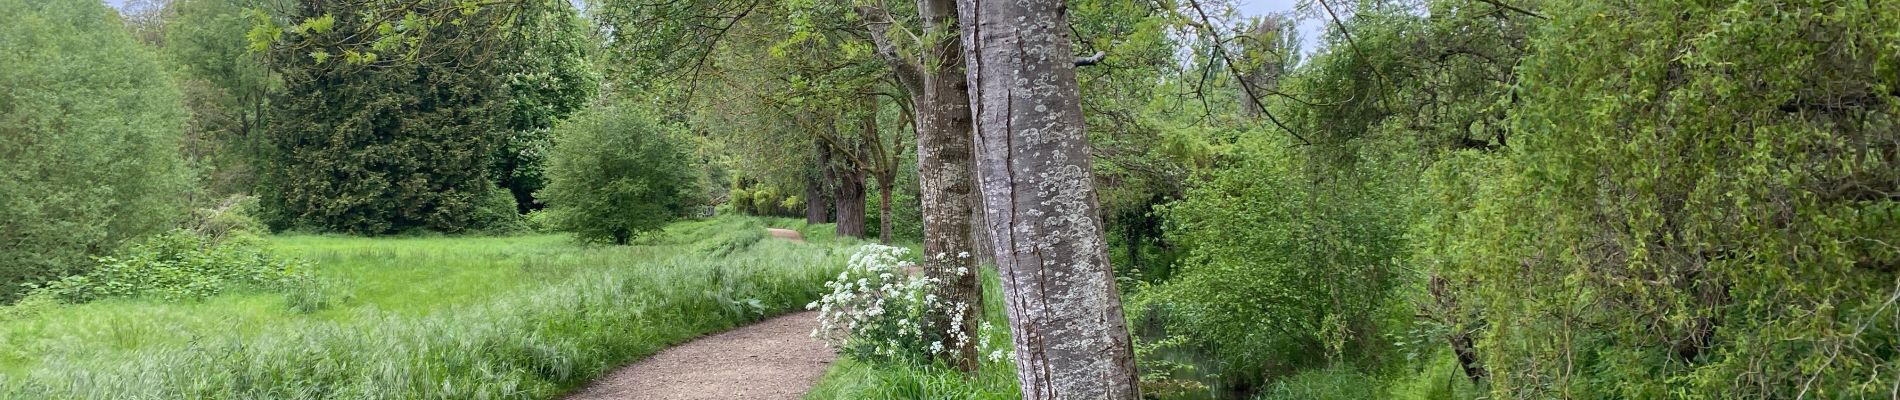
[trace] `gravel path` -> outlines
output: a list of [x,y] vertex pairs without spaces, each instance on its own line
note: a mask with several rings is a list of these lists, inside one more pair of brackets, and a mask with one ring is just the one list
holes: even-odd
[[572,400],[641,399],[663,400],[736,399],[798,399],[816,383],[836,357],[832,349],[808,335],[817,325],[815,310],[782,316],[697,340],[665,350],[649,358],[624,367],[594,382],[584,389],[566,398]]
[[768,233],[772,236],[798,243],[804,243],[802,236],[799,232],[793,230],[774,228],[767,228]]
[[[808,335],[817,327],[815,310],[785,315],[666,349],[651,357],[623,367],[599,379],[565,399],[572,400],[642,399],[653,400],[798,399],[818,381],[836,357],[834,350]],[[803,244],[802,236],[794,230],[767,229],[772,236]]]

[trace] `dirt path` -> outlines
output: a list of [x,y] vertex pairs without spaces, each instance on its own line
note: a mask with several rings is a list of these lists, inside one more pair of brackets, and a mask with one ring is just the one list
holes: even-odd
[[715,399],[798,399],[816,383],[836,357],[835,353],[821,342],[808,336],[817,325],[815,312],[807,311],[778,317],[667,349],[649,358],[624,367],[594,382],[584,389],[567,397],[568,400],[642,399],[660,400]]
[[768,233],[772,236],[798,243],[804,243],[802,236],[799,232],[793,230],[774,228],[767,228]]

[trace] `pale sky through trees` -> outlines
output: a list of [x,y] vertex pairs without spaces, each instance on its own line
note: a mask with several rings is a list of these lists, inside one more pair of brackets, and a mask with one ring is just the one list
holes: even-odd
[[[1238,12],[1247,17],[1252,17],[1275,13],[1286,13],[1298,15],[1295,11],[1302,0],[1238,0]],[[1305,55],[1311,55],[1318,48],[1318,41],[1324,30],[1324,20],[1315,18],[1306,18],[1299,21],[1299,38],[1301,42],[1301,53]]]
[[[1300,0],[1239,0],[1238,8],[1242,15],[1249,17],[1264,15],[1270,13],[1288,12],[1294,10]],[[1323,28],[1322,21],[1315,19],[1309,19],[1301,22],[1300,29],[1303,53],[1309,54],[1317,48],[1317,40]],[[116,9],[125,10],[128,4],[135,4],[145,2],[141,0],[104,0],[106,4]]]

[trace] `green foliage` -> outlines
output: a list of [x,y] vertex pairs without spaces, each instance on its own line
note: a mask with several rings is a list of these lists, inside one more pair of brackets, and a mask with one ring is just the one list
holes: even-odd
[[655,121],[643,111],[632,108],[601,107],[561,126],[556,135],[557,140],[549,159],[548,172],[550,183],[538,196],[554,214],[555,225],[561,230],[571,232],[581,241],[626,244],[635,237],[656,231],[668,222],[699,211],[704,197],[694,163],[687,156],[687,149],[673,127]]
[[737,212],[749,215],[758,215],[757,209],[754,205],[753,194],[747,190],[738,188],[734,188],[729,191],[733,206]]
[[1171,280],[1136,302],[1158,301],[1175,331],[1220,357],[1222,372],[1232,377],[1262,376],[1265,371],[1313,368],[1347,360],[1377,367],[1385,344],[1376,312],[1394,299],[1394,288],[1410,277],[1398,262],[1408,249],[1403,235],[1407,226],[1402,163],[1372,154],[1354,153],[1355,138],[1331,146],[1288,149],[1288,141],[1275,137],[1243,141],[1235,164],[1216,169],[1208,180],[1189,190],[1185,199],[1161,209],[1167,218],[1167,239],[1184,250]]
[[470,227],[493,233],[505,233],[516,232],[527,229],[526,219],[523,215],[518,213],[518,205],[512,192],[507,189],[499,187],[493,187],[480,199],[481,203],[474,211],[476,214],[470,218]]
[[178,90],[151,54],[124,31],[116,14],[97,1],[63,0],[0,0],[0,14],[8,17],[0,33],[0,115],[0,159],[7,160],[6,172],[0,172],[0,244],[0,302],[8,302],[20,295],[23,285],[83,272],[93,257],[110,253],[125,241],[165,230],[182,212],[189,174],[177,151],[187,116]]
[[341,36],[372,27],[356,3],[311,3],[298,10],[292,18],[334,15],[335,29],[330,33],[312,30],[302,33],[314,49],[286,44],[272,47],[272,64],[284,80],[285,95],[273,103],[267,142],[271,154],[260,195],[274,214],[270,221],[274,228],[300,227],[364,234],[386,234],[418,228],[449,232],[480,228],[473,220],[492,187],[489,165],[505,136],[509,95],[506,76],[495,71],[491,53],[502,49],[485,39],[490,32],[486,21],[507,16],[498,10],[485,10],[470,16],[472,23],[432,25],[420,59],[382,65],[321,62],[305,55],[315,50],[343,54],[355,51],[350,45],[332,43]]
[[1348,368],[1329,368],[1303,372],[1274,382],[1257,398],[1261,400],[1348,400],[1382,398],[1381,393],[1382,384],[1376,378]]
[[1520,66],[1522,105],[1511,111],[1512,147],[1507,154],[1440,166],[1434,196],[1444,199],[1428,233],[1445,238],[1428,251],[1477,303],[1486,324],[1480,345],[1497,397],[1662,398],[1855,398],[1889,396],[1899,337],[1894,306],[1900,215],[1894,213],[1900,173],[1893,163],[1900,104],[1893,49],[1900,45],[1899,8],[1885,3],[1796,1],[1767,3],[1648,2],[1627,7],[1579,1],[1554,3],[1545,8],[1552,21],[1531,40],[1537,51]]
[[270,97],[282,85],[266,66],[263,54],[250,51],[246,35],[258,13],[288,8],[287,2],[279,0],[180,0],[164,5],[163,40],[158,47],[160,54],[178,68],[177,80],[191,115],[183,150],[199,174],[198,188],[214,199],[233,194],[250,192],[256,183],[264,153],[262,138]]
[[152,237],[117,254],[99,259],[99,266],[84,274],[69,276],[49,283],[35,290],[35,295],[45,295],[70,303],[84,303],[108,298],[131,297],[149,297],[167,301],[198,300],[230,291],[245,290],[288,290],[308,282],[311,267],[307,262],[279,257],[263,249],[257,238],[239,237],[223,241],[180,230]]
[[546,185],[545,168],[547,153],[553,143],[551,130],[557,123],[582,110],[595,98],[601,78],[592,66],[591,51],[595,47],[587,25],[570,2],[561,0],[541,0],[520,3],[515,22],[506,28],[504,37],[509,40],[498,68],[506,77],[509,93],[507,126],[511,130],[498,148],[491,174],[500,186],[512,193],[522,212],[537,208],[532,195]]
[[618,366],[690,339],[796,309],[812,299],[826,277],[834,275],[847,248],[766,240],[736,253],[713,258],[693,251],[709,234],[757,228],[758,222],[747,219],[716,219],[672,225],[655,246],[580,247],[558,236],[428,238],[272,237],[277,252],[313,260],[315,278],[330,284],[330,308],[309,315],[288,311],[276,297],[229,293],[199,302],[173,303],[127,300],[64,306],[0,322],[0,398],[151,398],[248,399],[261,398],[542,399],[555,397]]

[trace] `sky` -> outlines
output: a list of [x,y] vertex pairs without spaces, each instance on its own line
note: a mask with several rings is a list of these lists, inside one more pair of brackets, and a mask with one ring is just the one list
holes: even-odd
[[[1252,17],[1275,13],[1290,13],[1296,10],[1299,0],[1237,0],[1237,9],[1243,16]],[[1302,54],[1310,54],[1318,49],[1318,40],[1323,32],[1325,22],[1316,18],[1305,18],[1300,20],[1298,29],[1301,42],[1301,48]]]

